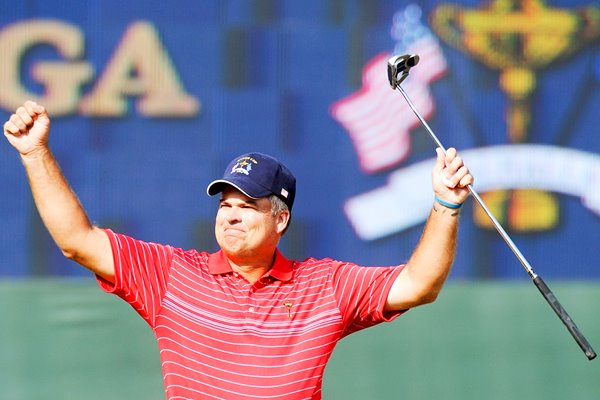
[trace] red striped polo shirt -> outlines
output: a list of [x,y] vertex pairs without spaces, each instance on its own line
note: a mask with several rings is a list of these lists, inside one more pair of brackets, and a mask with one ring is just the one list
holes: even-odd
[[106,230],[112,246],[115,265],[115,285],[98,278],[102,288],[123,298],[148,322],[157,338],[167,399],[320,399],[322,378],[326,364],[337,342],[348,334],[394,318],[401,313],[386,314],[382,312],[389,290],[402,267],[361,267],[328,259],[308,259],[302,262],[288,260],[277,251],[275,262],[271,270],[253,285],[233,271],[222,252],[211,254],[140,241]]

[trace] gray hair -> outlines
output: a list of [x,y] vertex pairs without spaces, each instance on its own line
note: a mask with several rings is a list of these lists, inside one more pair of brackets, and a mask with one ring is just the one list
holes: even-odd
[[[288,210],[289,212],[289,207],[284,203],[282,199],[275,195],[271,195],[267,198],[270,200],[271,204],[271,209],[272,213],[274,216],[278,214],[283,211]],[[282,235],[286,232],[291,222],[291,211],[290,213],[290,218],[286,227],[282,233]]]

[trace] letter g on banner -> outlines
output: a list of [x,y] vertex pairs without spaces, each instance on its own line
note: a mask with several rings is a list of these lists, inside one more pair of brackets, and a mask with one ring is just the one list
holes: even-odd
[[[93,72],[93,67],[84,61],[77,61],[82,55],[84,51],[84,39],[80,30],[71,24],[54,20],[29,20],[15,23],[4,28],[0,33],[0,52],[2,59],[0,66],[0,107],[10,110],[15,109],[26,99],[31,99],[44,104],[53,115],[63,115],[72,113],[76,110],[81,86],[92,78]],[[65,62],[50,61],[37,63],[31,71],[33,77],[45,87],[45,94],[42,96],[29,91],[23,84],[20,75],[22,59],[28,50],[39,44],[48,44],[55,47],[61,56],[65,58]]]

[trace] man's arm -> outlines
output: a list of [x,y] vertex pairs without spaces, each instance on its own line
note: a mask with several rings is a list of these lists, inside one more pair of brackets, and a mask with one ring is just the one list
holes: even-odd
[[91,224],[77,197],[66,180],[48,146],[50,119],[44,107],[32,101],[27,101],[23,106],[18,108],[4,125],[4,135],[11,144],[19,152],[28,177],[36,207],[47,229],[65,256],[77,262],[108,281],[114,282],[114,266],[111,248],[107,235],[100,229]]
[[[436,201],[434,201],[421,238],[408,262],[394,283],[389,293],[385,311],[404,310],[435,301],[450,271],[455,256],[459,214],[459,209],[449,208]],[[462,204],[470,194],[466,187],[474,181],[472,177],[454,148],[449,148],[445,156],[441,150],[437,148],[437,160],[432,172],[432,184],[436,196],[444,202],[456,204]]]

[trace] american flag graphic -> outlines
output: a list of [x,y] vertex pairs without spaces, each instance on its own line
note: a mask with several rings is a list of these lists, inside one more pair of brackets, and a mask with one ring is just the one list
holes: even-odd
[[[390,53],[381,53],[370,60],[363,70],[362,86],[359,91],[334,103],[330,110],[331,114],[348,132],[357,153],[361,169],[367,173],[374,173],[391,167],[403,161],[410,152],[410,131],[418,125],[419,121],[400,94],[391,89],[387,76],[387,60],[393,55]],[[413,41],[406,49],[406,53],[420,55],[420,63],[411,70],[411,74],[404,82],[402,86],[422,116],[426,119],[434,113],[434,104],[428,85],[445,73],[447,65],[437,40],[427,28],[422,35]]]

